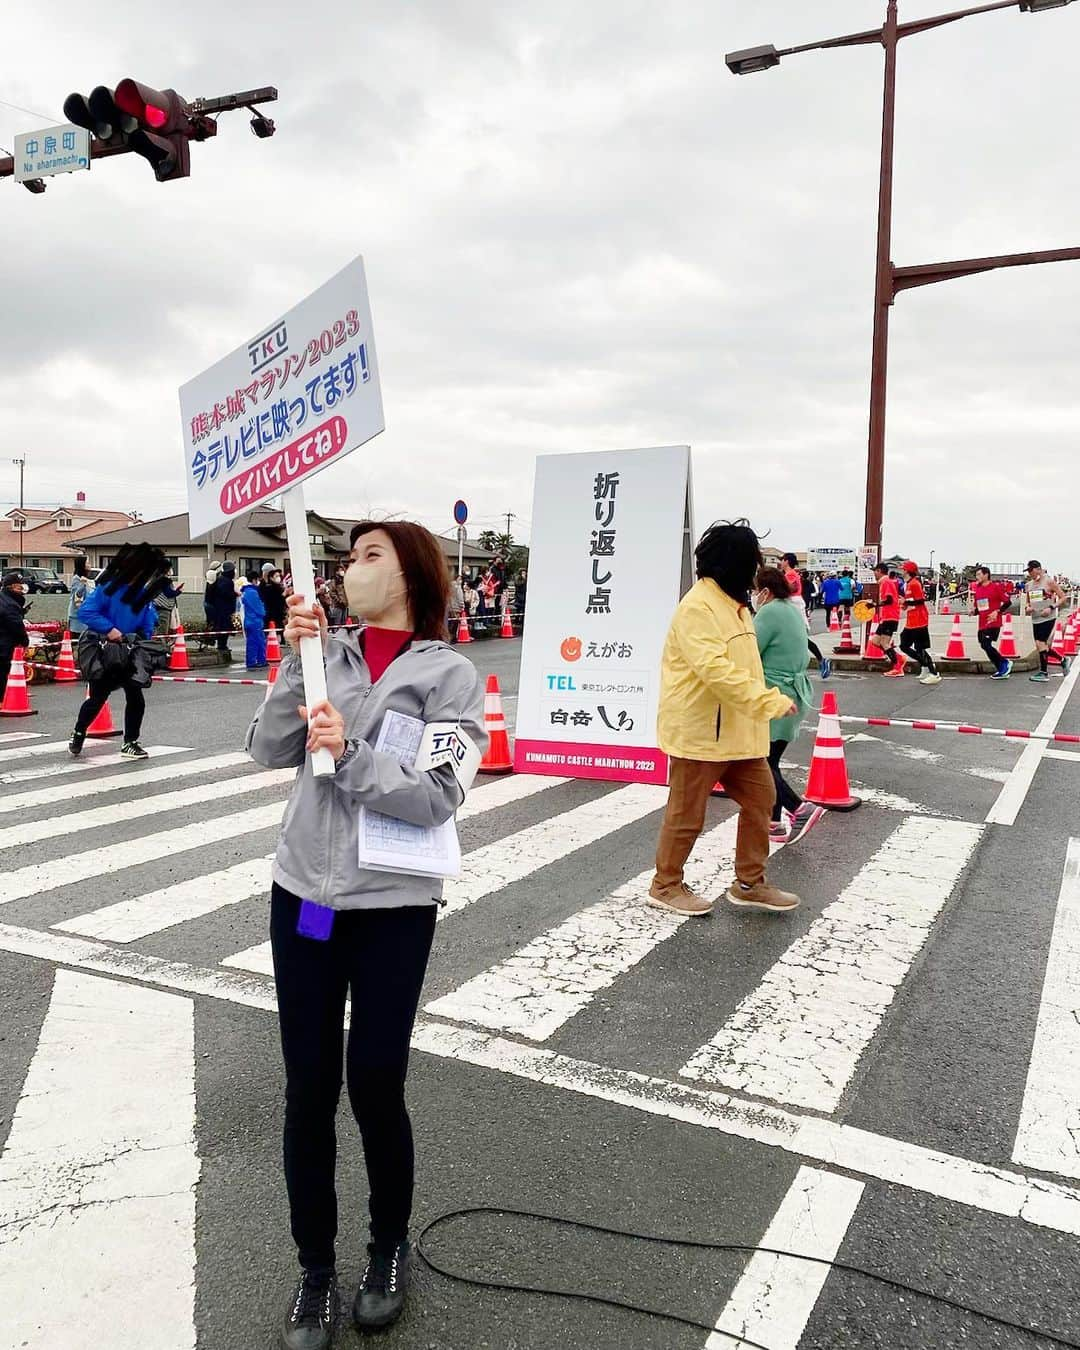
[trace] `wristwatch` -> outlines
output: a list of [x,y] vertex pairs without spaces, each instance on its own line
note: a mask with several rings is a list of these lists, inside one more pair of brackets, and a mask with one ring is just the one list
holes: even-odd
[[334,767],[336,772],[349,763],[356,755],[359,749],[359,740],[347,740],[345,744],[345,749],[339,758],[335,760]]

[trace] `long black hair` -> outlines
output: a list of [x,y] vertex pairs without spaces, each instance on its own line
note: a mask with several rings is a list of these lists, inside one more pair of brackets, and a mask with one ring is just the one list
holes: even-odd
[[707,578],[715,581],[726,594],[740,605],[750,606],[750,592],[757,570],[762,564],[759,538],[744,517],[734,521],[717,522],[710,526],[701,537],[695,552],[696,572],[699,579]]

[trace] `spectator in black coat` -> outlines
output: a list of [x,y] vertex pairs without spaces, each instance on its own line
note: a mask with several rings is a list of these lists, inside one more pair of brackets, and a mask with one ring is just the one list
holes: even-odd
[[280,570],[274,569],[267,572],[264,566],[263,575],[258,587],[265,608],[267,627],[273,621],[280,639],[287,617],[286,598]]
[[25,626],[26,596],[28,592],[28,585],[21,572],[15,570],[4,573],[0,580],[0,701],[5,692],[14,650],[29,647],[29,636]]

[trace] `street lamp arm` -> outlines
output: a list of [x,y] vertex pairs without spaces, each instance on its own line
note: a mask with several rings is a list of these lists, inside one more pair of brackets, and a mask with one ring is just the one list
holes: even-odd
[[[995,0],[989,3],[924,19],[897,24],[897,38],[913,35],[956,22],[966,17],[1008,8],[1016,9],[1021,0]],[[812,51],[871,44],[879,44],[883,41],[884,31],[882,27],[835,38],[778,50],[777,57],[783,57]]]
[[1080,247],[1012,254],[892,269],[893,289],[894,294],[903,290],[959,278],[998,269],[1080,259]]

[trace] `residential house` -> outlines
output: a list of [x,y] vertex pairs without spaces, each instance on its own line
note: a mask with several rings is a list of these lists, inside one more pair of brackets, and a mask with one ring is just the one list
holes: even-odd
[[1,519],[7,523],[0,525],[0,571],[19,566],[51,568],[61,575],[72,576],[75,558],[82,552],[81,541],[88,536],[110,529],[131,527],[138,517],[126,512],[89,508],[82,501],[72,506],[61,506],[53,510],[26,507],[12,509]]

